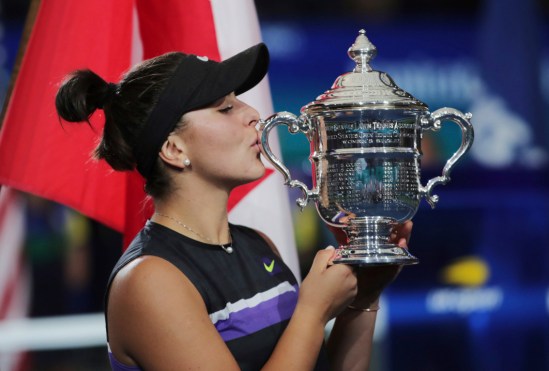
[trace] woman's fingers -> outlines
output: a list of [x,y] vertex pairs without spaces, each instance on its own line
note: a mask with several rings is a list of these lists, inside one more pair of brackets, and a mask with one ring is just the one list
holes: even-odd
[[324,249],[319,251],[318,251],[313,261],[311,269],[317,271],[321,272],[325,270],[335,256],[336,252],[335,248],[333,246],[329,246]]
[[393,228],[391,235],[391,241],[398,244],[400,246],[405,248],[408,246],[413,226],[413,221],[408,221],[398,225]]

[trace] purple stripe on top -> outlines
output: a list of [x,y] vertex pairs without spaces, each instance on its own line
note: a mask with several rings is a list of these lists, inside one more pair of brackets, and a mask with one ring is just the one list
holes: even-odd
[[247,307],[229,314],[229,318],[217,321],[215,327],[225,341],[233,340],[256,332],[289,319],[293,314],[297,302],[298,292],[298,286],[294,285],[295,290],[286,292],[260,303],[252,307]]

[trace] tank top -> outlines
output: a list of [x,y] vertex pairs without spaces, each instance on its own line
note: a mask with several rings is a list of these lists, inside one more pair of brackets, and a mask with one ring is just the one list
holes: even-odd
[[[290,270],[257,232],[249,228],[231,224],[230,229],[232,238],[233,254],[228,254],[218,245],[207,244],[194,240],[152,221],[148,221],[114,267],[108,282],[105,306],[105,316],[108,304],[108,291],[115,276],[126,264],[143,255],[153,255],[164,259],[176,266],[195,286],[204,300],[210,319],[236,360],[242,370],[259,370],[269,358],[288,323],[294,311],[298,295],[298,283]],[[112,370],[140,370],[140,368],[123,365],[109,352]],[[107,335],[108,341],[108,325],[106,321]]]

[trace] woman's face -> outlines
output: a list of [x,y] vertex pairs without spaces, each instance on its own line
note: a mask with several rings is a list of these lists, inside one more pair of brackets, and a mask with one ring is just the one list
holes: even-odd
[[229,188],[258,179],[264,174],[265,169],[260,159],[259,137],[255,127],[259,119],[259,115],[257,111],[238,99],[232,92],[208,107],[185,114],[184,119],[188,124],[181,134],[185,144],[187,155],[191,162],[192,170],[194,174],[212,182],[228,186]]

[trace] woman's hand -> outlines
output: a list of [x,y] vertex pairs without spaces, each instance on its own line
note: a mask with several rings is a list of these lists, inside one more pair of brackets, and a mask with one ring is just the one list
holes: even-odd
[[[354,308],[368,308],[375,307],[382,291],[386,287],[397,277],[402,267],[399,265],[383,265],[379,266],[364,266],[356,268],[358,291],[356,298],[351,304]],[[408,221],[403,224],[396,226],[391,235],[391,242],[398,244],[400,247],[407,248],[410,238],[413,225],[412,221]]]
[[396,243],[401,247],[408,248],[409,241],[410,239],[413,226],[413,221],[408,221],[404,223],[397,225],[393,230],[391,234],[391,242]]
[[354,300],[357,292],[357,279],[351,266],[331,263],[335,256],[335,250],[332,246],[323,250],[318,251],[308,274],[302,282],[296,307],[286,328],[275,348],[269,360],[261,370],[313,370],[317,361],[318,355],[324,341],[324,334],[326,323],[331,319],[343,312],[350,302]]
[[335,249],[331,246],[317,253],[308,274],[301,285],[298,304],[305,308],[320,319],[324,324],[336,316],[353,301],[357,293],[357,280],[355,275],[351,266],[340,264],[333,265],[332,261],[335,256]]

